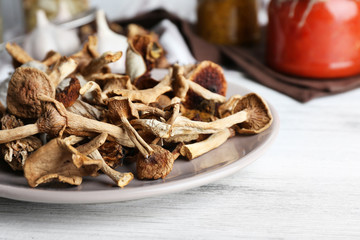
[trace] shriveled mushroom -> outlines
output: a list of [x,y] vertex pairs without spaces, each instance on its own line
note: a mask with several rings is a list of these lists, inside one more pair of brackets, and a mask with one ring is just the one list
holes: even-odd
[[218,109],[219,116],[222,117],[222,118],[232,114],[236,105],[242,98],[242,96],[240,95],[233,95],[224,103],[219,106]]
[[6,43],[5,47],[8,53],[12,56],[15,66],[19,66],[26,63],[33,61],[38,62],[47,66],[50,66],[57,62],[61,57],[61,55],[57,52],[53,51],[49,51],[41,62],[37,61],[30,56],[26,51],[17,44],[15,43]]
[[180,135],[191,134],[210,134],[218,132],[225,128],[229,128],[236,124],[247,120],[248,115],[247,111],[241,111],[222,119],[219,119],[212,122],[208,122],[194,121],[187,118],[181,116],[177,117],[175,121],[172,126],[169,124],[161,122],[155,119],[135,119],[130,122],[135,126],[143,128],[151,132],[155,135],[161,138],[167,138],[176,136]]
[[82,76],[83,75],[86,77],[94,73],[98,73],[103,67],[110,63],[116,62],[117,61],[121,58],[122,54],[122,52],[116,52],[114,53],[110,52],[106,52],[101,55],[101,56],[90,61],[90,63],[86,66],[82,72]]
[[[177,90],[177,96],[183,99],[185,97],[184,104],[191,108],[198,108],[200,103],[204,98],[210,100],[214,100],[220,102],[224,102],[225,98],[218,95],[226,96],[227,84],[222,68],[218,65],[210,61],[204,61],[199,64],[194,66],[189,66],[181,67],[175,66],[175,68],[178,68],[177,73],[176,79],[178,83],[176,87],[181,90]],[[186,89],[186,84],[189,84],[190,89],[186,92],[186,96],[184,96]],[[190,80],[185,82],[185,79]],[[205,91],[204,88],[208,90],[209,91]]]
[[165,149],[160,146],[154,144],[150,144],[150,147],[154,149],[154,153],[147,158],[142,157],[144,156],[139,155],[137,160],[136,165],[137,178],[142,179],[154,179],[165,178],[171,171],[173,167],[174,162],[180,154],[179,150],[181,145],[180,145],[172,152]]
[[130,147],[134,146],[122,128],[116,126],[111,124],[90,119],[81,116],[67,111],[62,104],[53,99],[44,96],[40,96],[41,100],[48,103],[43,104],[44,107],[43,114],[35,124],[31,124],[13,129],[0,131],[0,144],[19,139],[39,133],[45,132],[53,136],[60,136],[65,129],[69,134],[79,135],[83,135],[87,133],[107,133],[122,145]]
[[55,65],[53,69],[48,75],[50,82],[53,88],[56,89],[59,84],[69,75],[77,68],[77,64],[73,59],[65,57],[62,57],[59,62]]
[[42,110],[43,114],[36,123],[23,126],[11,129],[5,130],[0,130],[0,143],[5,143],[16,140],[25,138],[26,137],[40,133],[48,133],[53,136],[57,136],[62,134],[66,125],[66,117],[62,115],[49,103],[44,105]]
[[131,125],[128,120],[128,118],[135,117],[139,118],[138,117],[138,113],[136,110],[132,105],[132,104],[130,100],[126,98],[121,98],[123,99],[116,98],[118,99],[112,99],[109,103],[108,105],[110,114],[112,118],[113,119],[117,119],[115,118],[120,117],[120,119],[129,137],[136,147],[141,153],[145,158],[147,158],[153,153],[153,149],[146,143],[138,133]]
[[[23,166],[28,156],[34,151],[41,147],[42,143],[40,139],[33,136],[22,138],[22,139],[6,143],[1,146],[1,152],[4,159],[9,165],[13,170],[23,170]],[[6,114],[1,119],[1,130],[7,129],[11,129],[24,125],[20,119],[16,119],[16,117],[12,115]]]
[[12,57],[17,64],[23,64],[27,62],[35,60],[26,52],[26,51],[17,44],[15,43],[6,43],[5,47],[7,51]]
[[55,90],[52,85],[47,75],[43,72],[35,68],[25,67],[20,67],[15,70],[9,83],[8,91],[7,96],[7,105],[9,112],[19,117],[24,118],[35,118],[39,117],[42,113],[41,102],[38,98],[38,95],[41,94],[46,95],[53,98],[55,97]]
[[112,94],[121,96],[129,98],[132,102],[137,100],[142,102],[147,105],[152,102],[155,102],[158,97],[163,94],[172,90],[171,83],[172,71],[169,71],[169,74],[165,76],[163,80],[155,86],[155,87],[143,90],[136,90],[118,89],[111,92],[108,94]]
[[49,51],[46,55],[44,59],[42,60],[42,64],[47,65],[45,66],[50,66],[54,64],[60,60],[61,58],[61,54],[57,52],[53,51]]
[[107,141],[101,146],[100,146],[98,150],[108,166],[112,168],[116,168],[117,166],[122,165],[123,161],[124,160],[126,156],[126,152],[127,152],[124,147],[117,143],[113,141]]
[[22,118],[38,118],[42,113],[41,102],[38,98],[38,95],[45,95],[54,99],[56,86],[69,74],[75,70],[76,64],[71,58],[60,63],[50,74],[50,76],[38,69],[31,67],[20,67],[16,69],[10,80],[7,95],[7,106],[10,113]]
[[258,95],[254,93],[249,93],[242,98],[238,101],[233,110],[233,114],[239,112],[247,112],[247,118],[242,122],[236,125],[235,131],[240,134],[256,134],[262,132],[268,128],[269,128],[273,120],[273,118],[270,109],[265,101]]
[[77,71],[81,73],[82,72],[83,72],[85,67],[94,59],[99,57],[100,54],[97,51],[97,45],[98,41],[96,36],[90,36],[89,35],[88,40],[83,46],[83,49],[69,57],[73,59],[78,63],[78,66]]
[[108,96],[104,93],[103,92],[101,88],[97,83],[93,81],[88,81],[84,86],[83,85],[79,91],[79,94],[89,102],[97,104],[105,104],[108,98]]
[[[185,102],[184,104],[192,108],[194,104],[197,104],[196,108],[199,108],[199,103],[201,102],[201,98],[212,101],[216,103],[222,103],[226,101],[225,96],[211,91],[194,81],[190,80],[185,77],[185,68],[175,64],[174,67],[174,80],[173,82],[174,94]],[[195,99],[192,98],[197,98],[197,102],[191,102]],[[205,85],[204,83],[201,84]]]
[[182,155],[186,157],[190,160],[191,160],[204,154],[218,147],[224,143],[225,143],[227,139],[235,135],[235,131],[230,128],[226,128],[223,130],[213,134],[205,140],[204,140],[200,142],[189,144],[182,146],[181,151],[180,149],[181,155]]
[[93,74],[88,77],[88,81],[96,81],[100,82],[104,85],[103,89],[104,93],[110,92],[111,90],[118,89],[130,89],[128,90],[134,89],[132,83],[131,85],[130,77],[126,75],[122,75],[113,73],[97,74]]
[[68,143],[67,141],[59,138],[55,138],[40,148],[28,157],[24,166],[24,175],[28,182],[29,186],[34,187],[38,186],[40,184],[48,182],[57,179],[61,182],[63,182],[74,185],[80,185],[82,181],[82,176],[96,176],[98,171],[102,165],[102,161],[91,159],[82,154]]
[[119,187],[123,187],[127,185],[133,178],[133,174],[129,172],[127,173],[122,173],[115,170],[108,166],[97,149],[104,144],[107,138],[108,133],[103,133],[93,139],[89,142],[78,147],[77,148],[78,151],[85,155],[89,155],[92,159],[100,160],[101,162],[100,170],[112,179]]

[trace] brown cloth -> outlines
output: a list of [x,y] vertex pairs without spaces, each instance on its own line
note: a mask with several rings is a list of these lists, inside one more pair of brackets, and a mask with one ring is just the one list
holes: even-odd
[[197,35],[194,27],[189,22],[182,20],[176,16],[164,10],[157,10],[143,14],[127,20],[118,21],[119,24],[126,25],[130,23],[135,23],[141,25],[146,28],[151,28],[162,20],[167,18],[171,21],[178,27],[194,56],[199,61],[206,60],[210,60],[220,64],[228,64],[230,62],[238,67],[258,82],[293,98],[301,102],[306,102],[314,98],[340,93],[360,87],[360,75],[346,78],[325,80],[303,78],[286,75],[275,71],[268,67],[264,62],[264,41],[260,41],[257,45],[250,47],[228,46],[222,46],[209,43],[204,40]]

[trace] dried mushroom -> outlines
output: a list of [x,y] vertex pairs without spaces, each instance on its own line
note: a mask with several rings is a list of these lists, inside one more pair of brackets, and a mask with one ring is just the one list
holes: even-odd
[[171,171],[173,167],[174,161],[178,158],[179,154],[178,150],[174,151],[173,153],[165,149],[160,146],[153,144],[149,146],[154,149],[154,153],[147,158],[142,157],[144,156],[139,155],[136,164],[136,171],[138,179],[154,179],[165,178]]
[[25,118],[36,118],[41,116],[42,112],[41,102],[38,98],[38,95],[41,94],[46,95],[50,97],[55,97],[55,90],[52,86],[49,79],[47,74],[35,68],[25,67],[20,67],[15,70],[9,83],[8,91],[7,96],[7,107],[10,113],[18,117]]
[[[108,134],[107,133],[103,133],[96,137],[86,144],[82,145],[78,147],[77,148],[78,151],[85,155],[89,155],[89,157],[95,160],[100,160],[101,162],[100,170],[112,179],[117,185],[117,186],[122,187],[126,186],[133,178],[133,174],[129,172],[130,173],[122,173],[115,170],[108,166],[107,164],[97,149],[104,144],[107,138]],[[79,165],[82,166],[82,164]]]
[[145,104],[149,104],[156,101],[158,97],[165,93],[170,91],[172,90],[171,85],[172,70],[170,73],[164,77],[164,79],[158,83],[155,87],[143,90],[137,90],[119,89],[112,91],[110,94],[121,96],[128,98],[132,101],[140,101]]
[[[21,139],[6,143],[1,146],[1,153],[4,159],[9,165],[13,170],[23,170],[23,166],[28,156],[34,151],[42,146],[42,142],[39,138],[32,136],[26,137]],[[8,129],[12,129],[23,125],[21,120],[12,115],[6,114],[1,119],[1,129],[3,130]]]
[[181,150],[180,151],[183,156],[187,157],[187,159],[191,160],[218,147],[224,143],[225,143],[227,139],[235,135],[234,131],[230,128],[227,128],[223,130],[213,134],[211,136],[204,140],[200,142],[189,144],[182,146]]
[[[166,61],[164,51],[158,40],[157,35],[131,23],[127,29],[127,37],[110,32],[103,12],[97,12],[97,36],[88,36],[88,40],[80,51],[68,57],[63,56],[53,51],[48,52],[42,62],[33,59],[17,44],[7,44],[6,48],[12,57],[15,64],[22,66],[15,69],[9,84],[7,99],[7,108],[0,108],[2,128],[0,132],[1,149],[5,159],[14,170],[23,170],[26,178],[31,187],[54,180],[75,185],[81,184],[84,176],[95,176],[102,172],[112,179],[118,187],[125,187],[135,176],[139,179],[153,179],[166,178],[172,170],[176,159],[181,156],[191,160],[218,147],[236,134],[257,134],[268,128],[272,122],[271,113],[265,101],[255,94],[243,96],[236,95],[226,100],[227,85],[223,71],[219,65],[209,61],[183,66],[176,64],[169,66]],[[136,173],[116,171],[115,167],[136,160]],[[160,80],[155,80],[156,72],[151,70],[165,64],[168,69],[168,74]],[[44,145],[37,137],[39,133],[45,133]],[[111,49],[107,49],[105,42],[111,42]],[[103,51],[115,49],[115,53]]]
[[84,176],[98,176],[98,171],[102,165],[102,161],[91,159],[82,154],[63,139],[55,138],[40,148],[28,157],[24,166],[24,175],[28,182],[29,186],[34,187],[39,186],[37,185],[51,181],[55,179],[73,185],[80,185]]
[[3,130],[0,135],[0,143],[4,143],[33,135],[39,133],[47,133],[53,136],[59,136],[65,131],[71,134],[82,136],[91,133],[107,133],[116,141],[125,146],[132,147],[133,144],[122,128],[116,126],[108,123],[86,118],[70,112],[66,110],[62,104],[53,99],[49,98],[47,100],[46,96],[40,96],[45,103],[44,106],[43,114],[36,123],[8,130]]
[[242,112],[246,112],[247,116],[244,121],[236,125],[236,131],[241,134],[254,134],[259,133],[269,128],[271,124],[273,119],[269,108],[266,102],[258,95],[254,93],[251,93],[246,95],[238,101],[233,110],[233,113]]

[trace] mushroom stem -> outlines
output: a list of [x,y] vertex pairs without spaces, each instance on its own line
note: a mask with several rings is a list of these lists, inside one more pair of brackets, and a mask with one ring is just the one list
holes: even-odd
[[1,130],[0,133],[0,144],[6,143],[9,142],[16,140],[25,138],[32,135],[39,133],[39,129],[37,125],[38,124],[30,124],[23,126],[14,128],[12,129]]
[[108,166],[105,161],[102,157],[100,153],[97,149],[104,144],[109,134],[105,133],[101,133],[101,134],[94,138],[89,142],[78,147],[77,148],[78,151],[85,155],[89,155],[92,159],[100,160],[101,161],[101,165],[100,170],[112,179],[119,187],[123,187],[127,185],[133,178],[133,174],[131,173],[122,173],[115,170]]
[[55,90],[59,84],[70,74],[76,69],[77,65],[77,64],[74,59],[68,58],[63,62],[49,74],[49,77],[50,83]]
[[122,128],[108,123],[102,122],[95,120],[86,118],[81,116],[67,111],[66,113],[67,117],[67,131],[73,133],[85,131],[87,132],[106,133],[113,137],[118,143],[124,146],[130,147],[134,147],[134,145]]
[[163,118],[167,118],[167,113],[164,111],[158,108],[149,106],[142,103],[133,103],[137,111],[142,111],[147,112],[152,114]]
[[129,137],[138,149],[142,155],[146,158],[147,158],[153,153],[153,149],[147,144],[137,132],[131,125],[128,120],[128,119],[122,116],[120,116],[121,120],[122,121],[127,132]]
[[102,164],[101,168],[100,168],[102,172],[111,178],[117,185],[118,186],[122,188],[128,184],[134,177],[132,173],[130,172],[125,173],[119,172],[113,169],[107,165],[105,161],[102,157],[98,150],[96,150],[89,154],[90,157],[94,159],[101,160]]
[[116,61],[120,59],[122,55],[122,52],[120,51],[115,53],[110,52],[106,52],[99,57],[96,58],[91,60],[91,62],[87,65],[83,71],[83,74],[85,77],[90,75],[93,73],[99,72],[101,69],[102,68],[108,64]]
[[191,144],[183,145],[180,150],[181,154],[181,155],[185,156],[190,160],[191,160],[212,150],[218,147],[224,143],[227,139],[231,137],[235,134],[233,130],[231,128],[227,128],[219,132],[212,134],[210,137],[203,141]]
[[206,122],[194,121],[184,117],[180,116],[177,118],[172,127],[170,124],[164,123],[154,119],[135,119],[131,121],[133,125],[137,127],[140,126],[145,129],[151,132],[155,135],[161,138],[165,138],[190,134],[210,134],[218,132],[225,128],[229,128],[236,124],[243,122],[247,120],[248,113],[244,110],[224,118],[216,120],[212,122]]
[[82,145],[76,148],[78,151],[85,155],[88,155],[100,147],[104,144],[108,136],[108,134],[106,133],[101,133],[101,134],[94,138],[89,142]]
[[248,114],[246,110],[244,110],[228,116],[227,117],[210,122],[193,121],[187,118],[183,117],[178,117],[174,124],[175,127],[186,127],[207,130],[215,130],[219,131],[225,128],[229,128],[234,125],[245,121],[248,119]]
[[155,102],[158,97],[163,94],[167,92],[172,90],[171,83],[171,81],[172,71],[170,70],[169,74],[159,83],[156,86],[152,88],[141,90],[116,89],[109,93],[112,94],[119,95],[128,98],[132,101],[140,101],[147,105],[152,102]]
[[226,97],[223,96],[219,94],[212,92],[205,88],[195,82],[188,80],[186,80],[186,82],[189,86],[189,88],[197,94],[205,99],[210,100],[212,100],[216,102],[220,102],[221,103],[226,101]]

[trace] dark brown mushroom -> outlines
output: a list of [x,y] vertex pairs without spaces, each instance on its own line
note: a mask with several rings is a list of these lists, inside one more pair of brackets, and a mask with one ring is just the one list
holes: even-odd
[[55,90],[52,86],[47,74],[35,68],[27,67],[20,67],[15,70],[9,83],[8,91],[7,96],[7,107],[10,113],[18,117],[25,118],[36,118],[40,117],[42,113],[42,109],[41,102],[38,98],[38,95],[45,95],[54,98],[55,96]]
[[180,143],[178,146],[173,152],[168,151],[160,146],[153,144],[149,145],[154,149],[154,153],[147,158],[145,158],[141,155],[138,155],[136,166],[137,178],[142,179],[154,179],[165,178],[171,171],[173,167],[174,162],[180,154],[180,149],[182,145]]

